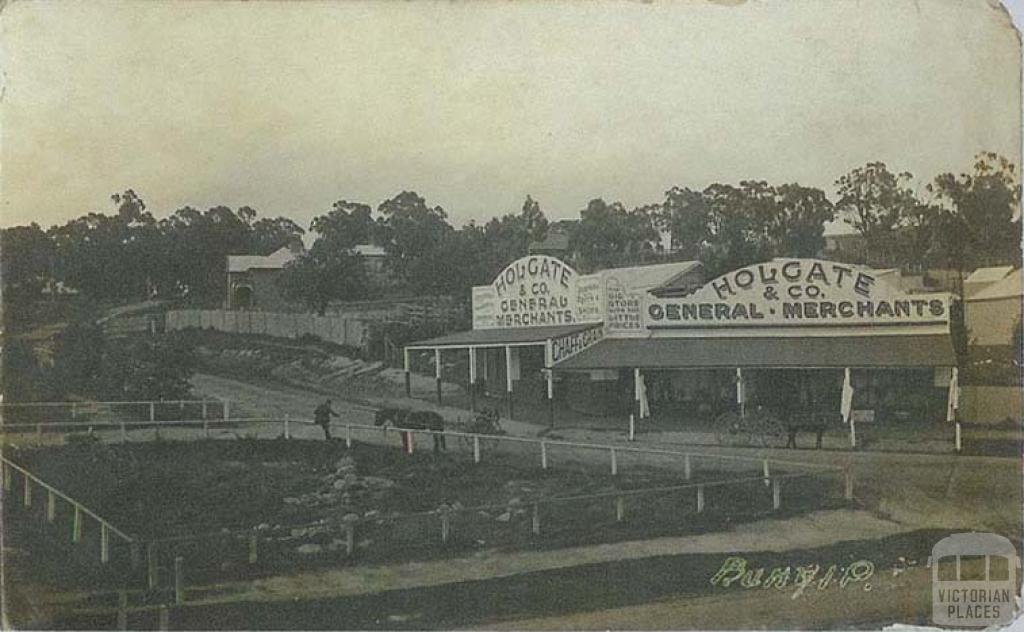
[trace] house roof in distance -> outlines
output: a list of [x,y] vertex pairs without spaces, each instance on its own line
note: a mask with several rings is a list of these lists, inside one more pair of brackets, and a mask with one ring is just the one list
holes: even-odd
[[[297,252],[285,246],[266,256],[257,255],[228,255],[228,272],[243,272],[253,269],[281,269],[288,263],[297,257],[304,249]],[[370,244],[359,244],[352,249],[357,254],[364,257],[384,257],[385,253],[383,247]]]
[[289,262],[293,260],[296,256],[295,252],[287,246],[285,246],[266,256],[253,255],[228,255],[228,272],[243,272],[253,269],[281,269]]

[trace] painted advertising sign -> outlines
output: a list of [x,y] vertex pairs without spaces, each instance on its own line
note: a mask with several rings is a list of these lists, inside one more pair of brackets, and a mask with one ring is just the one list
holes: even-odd
[[486,329],[496,327],[497,296],[492,286],[477,286],[472,288],[472,305],[473,329]]
[[606,327],[608,331],[620,334],[643,333],[642,311],[643,305],[643,292],[634,292],[613,275],[607,275],[606,280]]
[[491,285],[474,288],[473,319],[475,328],[509,328],[571,324],[577,322],[577,273],[562,261],[545,255],[532,255],[514,261],[501,272]]
[[603,321],[604,303],[604,297],[601,286],[602,280],[599,274],[579,276],[577,280],[577,320],[582,323]]
[[878,279],[871,270],[841,263],[810,259],[777,259],[769,262],[747,266],[718,277],[685,298],[660,299],[648,295],[644,309],[644,323],[650,329],[689,329],[723,327],[816,327],[846,325],[949,324],[949,296],[945,294],[905,294]]
[[552,339],[551,344],[551,360],[552,364],[557,363],[570,357],[584,350],[599,341],[604,337],[604,328],[599,325],[594,327],[570,334]]

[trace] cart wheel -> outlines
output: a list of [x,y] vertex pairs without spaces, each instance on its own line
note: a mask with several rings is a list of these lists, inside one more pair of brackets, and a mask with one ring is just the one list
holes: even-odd
[[764,416],[761,422],[761,431],[760,438],[761,444],[765,447],[781,447],[784,445],[786,432],[784,427],[780,420],[769,414]]
[[736,412],[728,411],[718,416],[714,422],[715,436],[717,444],[722,445],[742,445],[749,442],[749,435],[742,426],[742,421],[740,417]]

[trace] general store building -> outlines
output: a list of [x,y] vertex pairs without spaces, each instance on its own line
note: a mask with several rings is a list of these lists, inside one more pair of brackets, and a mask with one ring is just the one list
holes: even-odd
[[[513,416],[518,393],[548,406],[552,422],[563,411],[645,420],[653,417],[663,426],[698,427],[733,407],[764,406],[781,418],[818,412],[840,426],[854,416],[858,422],[891,424],[912,420],[943,421],[952,415],[949,396],[957,381],[950,331],[950,294],[905,291],[872,269],[817,259],[777,259],[741,268],[708,281],[699,263],[689,262],[608,270],[581,276],[556,258],[532,255],[512,263],[490,285],[473,288],[473,330],[410,344],[406,349],[406,371],[411,354],[433,354],[438,381],[446,354],[467,354],[470,392],[505,393],[509,414]],[[854,390],[852,409],[841,415],[841,396],[845,380]]]

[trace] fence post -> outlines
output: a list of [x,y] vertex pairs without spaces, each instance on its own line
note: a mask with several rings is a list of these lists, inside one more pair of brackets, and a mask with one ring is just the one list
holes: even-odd
[[37,435],[42,435],[43,431],[42,423],[37,423],[36,427]]
[[208,418],[208,405],[206,401],[204,400],[201,405],[201,411],[202,417],[204,420]]
[[32,503],[32,494],[31,479],[26,475],[24,478],[24,494],[23,501],[25,507],[31,507]]
[[161,631],[167,631],[169,628],[169,608],[165,605],[160,605],[158,613],[158,629]]
[[2,469],[3,475],[3,487],[5,492],[9,492],[12,490],[13,480],[13,471],[10,467],[5,464],[0,464],[0,469]]
[[854,478],[848,466],[844,471],[844,500],[853,500],[854,496]]
[[345,429],[345,440],[346,448],[352,448],[351,424],[346,424]]
[[77,415],[77,405],[76,403],[72,403],[71,410],[71,416],[73,420],[76,419]]
[[450,523],[450,516],[447,509],[443,509],[440,514],[441,522],[441,536],[442,544],[447,544],[450,537],[451,524]]
[[354,552],[354,525],[351,523],[347,523],[345,526],[346,542],[346,555],[351,556]]
[[284,417],[283,426],[283,434],[285,439],[291,439],[290,430],[290,415],[286,413]]
[[174,560],[174,588],[175,604],[181,604],[185,601],[184,588],[184,580],[183,557],[177,555]]
[[704,485],[697,485],[697,497],[696,501],[697,505],[697,513],[703,513],[705,506],[705,502]]
[[101,563],[106,564],[109,562],[109,529],[106,523],[102,522],[100,524],[100,545],[101,550],[100,553]]
[[781,490],[780,479],[776,478],[772,480],[772,490],[773,510],[778,510],[781,505]]
[[79,505],[75,504],[74,509],[72,531],[72,542],[77,543],[81,541],[82,531],[82,520],[81,511]]
[[147,546],[147,584],[149,589],[151,590],[156,588],[158,584],[158,572],[156,543],[150,542]]
[[249,539],[249,543],[248,560],[249,564],[255,564],[258,560],[258,537],[255,533],[250,535]]
[[770,468],[768,459],[763,459],[763,469],[764,483],[766,487],[770,485]]
[[223,417],[224,421],[228,421],[230,418],[230,401],[224,399],[223,404]]
[[616,452],[614,448],[610,448],[610,455],[611,475],[616,477],[617,473],[617,461]]
[[155,403],[150,401],[149,406],[149,419],[151,422],[155,421]]
[[55,519],[56,505],[56,495],[52,490],[48,490],[47,503],[47,522],[53,523]]
[[125,590],[120,590],[118,593],[117,627],[118,630],[127,630],[127,606],[128,602],[127,593]]
[[616,499],[616,522],[622,522],[624,517],[624,501],[623,497],[619,496]]
[[542,469],[547,469],[548,465],[547,460],[547,446],[545,441],[541,441],[540,445],[541,453],[541,465]]
[[480,451],[480,445],[479,436],[473,436],[473,447],[474,463],[480,463],[481,458]]
[[691,455],[688,453],[684,455],[684,472],[686,480],[690,480],[692,478]]
[[628,437],[629,442],[635,441],[635,416],[632,412],[629,416]]
[[961,452],[962,448],[961,424],[958,420],[955,425],[955,448],[958,453]]
[[540,522],[539,503],[534,503],[532,513],[532,532],[535,536],[540,534]]
[[124,421],[120,421],[120,433],[121,443],[123,444],[127,442],[127,438],[126,425]]

